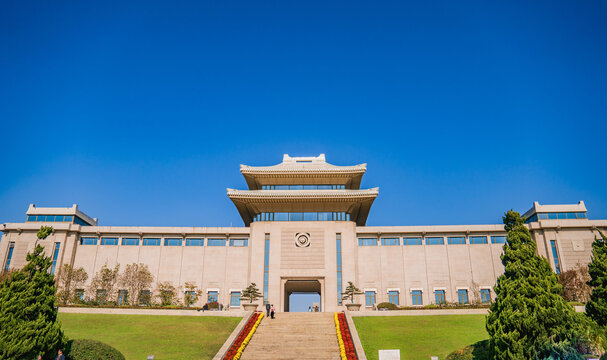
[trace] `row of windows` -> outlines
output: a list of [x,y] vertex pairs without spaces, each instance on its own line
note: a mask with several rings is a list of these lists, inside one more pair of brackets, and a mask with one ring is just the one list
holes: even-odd
[[[52,264],[50,272],[52,274],[54,274],[56,267],[57,261],[59,256],[60,244],[59,242],[56,242],[54,246],[53,254],[52,259]],[[10,242],[7,256],[6,261],[4,266],[4,270],[7,271],[9,270],[14,250],[15,242]]]
[[[140,305],[149,305],[151,301],[151,290],[141,290],[139,293],[139,301]],[[239,307],[240,305],[241,292],[237,291],[230,292],[230,306],[235,307]],[[128,290],[118,290],[117,305],[128,305]],[[209,291],[207,294],[207,303],[218,302],[218,291]],[[96,301],[103,301],[108,300],[105,298],[106,290],[96,290]],[[82,301],[84,300],[85,289],[75,289],[75,298],[76,298]],[[194,297],[196,295],[196,291],[185,291],[186,296]]]
[[[411,301],[412,305],[423,305],[422,294],[422,290],[411,290]],[[368,307],[372,307],[376,302],[376,291],[365,291],[365,305]],[[458,297],[458,304],[468,304],[469,302],[467,289],[457,289]],[[393,290],[388,291],[388,301],[393,304],[399,306],[399,300],[400,296],[399,291]],[[446,304],[445,295],[445,290],[434,290],[435,300],[435,304]],[[491,303],[491,296],[490,289],[480,289],[481,303]]]
[[[422,237],[402,237],[402,244],[406,246],[409,245],[422,245],[424,239],[426,245],[444,245],[444,237],[426,237],[422,239]],[[465,236],[454,236],[452,237],[447,237],[447,242],[449,245],[464,244],[488,244],[488,236],[468,236],[468,243]],[[401,237],[387,237],[385,238],[381,238],[381,246],[400,246],[401,242]],[[378,242],[378,238],[372,237],[363,237],[358,238],[359,246],[377,246]],[[491,236],[491,244],[502,244],[506,243],[506,236]]]
[[350,214],[343,212],[264,212],[255,216],[254,221],[350,221]]
[[[126,246],[138,246],[141,240],[142,246],[160,246],[162,242],[162,238],[137,238],[123,237],[121,240],[121,245]],[[229,245],[235,247],[244,247],[248,246],[248,239],[244,238],[229,238]],[[164,238],[164,246],[183,246],[183,238]],[[204,238],[185,238],[185,246],[204,246]],[[207,238],[207,246],[226,246],[226,238]],[[99,237],[85,237],[80,237],[80,245],[96,245],[99,241]],[[118,245],[119,241],[119,237],[101,237],[100,245]]]
[[557,219],[586,219],[587,217],[586,213],[582,212],[565,212],[557,213],[553,212],[551,213],[537,213],[525,220],[525,223],[536,222],[539,220],[552,219],[552,220]]
[[67,215],[28,215],[27,218],[27,222],[72,222],[84,226],[90,226],[90,224],[86,222],[82,219],[77,216]]
[[263,185],[261,190],[328,190],[345,189],[345,185],[326,185],[321,185]]

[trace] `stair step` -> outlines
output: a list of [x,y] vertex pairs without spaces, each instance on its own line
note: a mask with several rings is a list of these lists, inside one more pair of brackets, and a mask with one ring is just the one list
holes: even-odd
[[338,344],[334,322],[334,317],[332,313],[277,313],[275,319],[264,318],[242,355],[241,359],[246,360],[270,359],[281,360],[331,360],[340,358]]

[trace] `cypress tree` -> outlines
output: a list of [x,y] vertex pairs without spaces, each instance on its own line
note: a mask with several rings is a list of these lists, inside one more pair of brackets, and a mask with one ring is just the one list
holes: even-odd
[[591,279],[586,283],[593,288],[590,299],[586,305],[586,314],[595,321],[602,327],[607,326],[607,238],[603,233],[599,231],[601,236],[596,238],[592,245],[593,249],[592,256],[592,260],[588,266]]
[[[37,245],[34,251],[27,255],[27,264],[23,269],[12,274],[10,278],[0,284],[0,359],[33,359],[39,354],[45,358],[50,359],[61,348],[65,345],[66,339],[57,320],[57,310],[55,306],[55,293],[54,276],[48,272],[52,262],[50,258],[44,255],[42,246]],[[43,227],[39,233],[39,238],[44,238],[52,232],[52,228]]]
[[581,319],[561,295],[562,287],[558,282],[558,277],[552,270],[547,260],[536,254],[536,245],[518,212],[511,210],[502,218],[508,235],[501,260],[505,268],[504,274],[500,276],[494,289],[497,296],[496,301],[492,304],[486,323],[487,330],[491,338],[490,345],[495,359],[503,360],[510,359],[539,359],[550,356],[550,351],[555,346],[568,346],[581,331]]

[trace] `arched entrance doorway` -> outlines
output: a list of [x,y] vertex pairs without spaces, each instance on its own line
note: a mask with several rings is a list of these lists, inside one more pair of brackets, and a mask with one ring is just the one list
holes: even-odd
[[317,311],[323,311],[322,290],[324,283],[323,279],[283,279],[283,308],[285,312],[296,311],[300,312],[307,311],[309,306],[316,306]]

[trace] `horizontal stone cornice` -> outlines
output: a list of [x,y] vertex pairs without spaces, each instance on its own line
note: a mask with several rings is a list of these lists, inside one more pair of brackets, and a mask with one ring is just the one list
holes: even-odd
[[234,200],[238,199],[241,200],[251,199],[260,200],[278,200],[282,199],[289,200],[304,200],[308,199],[313,200],[319,200],[323,199],[336,201],[341,200],[349,200],[368,199],[377,197],[380,188],[356,190],[348,190],[344,189],[336,190],[239,190],[227,188],[227,195]]

